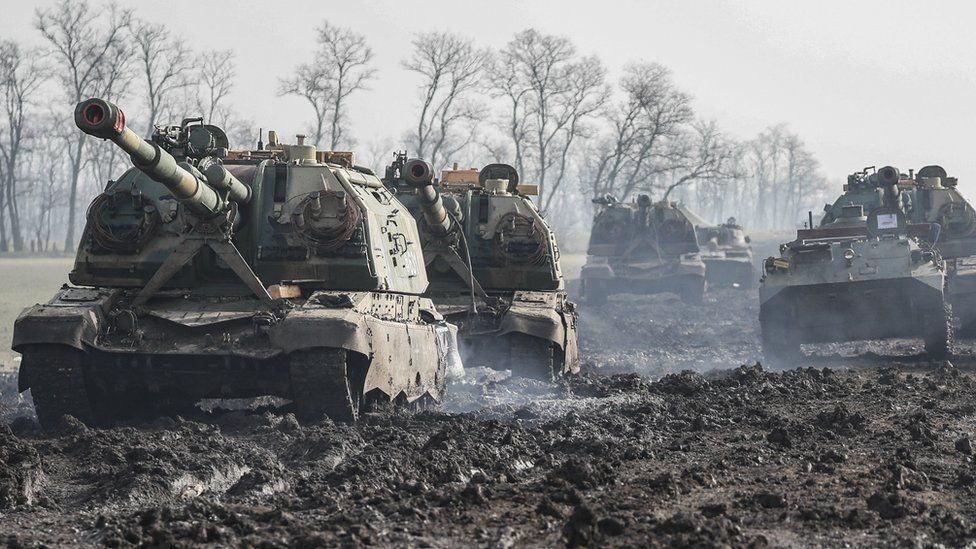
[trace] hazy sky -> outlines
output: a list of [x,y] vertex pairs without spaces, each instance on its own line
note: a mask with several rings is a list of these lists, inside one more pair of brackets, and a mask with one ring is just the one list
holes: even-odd
[[[976,199],[976,170],[972,129],[976,116],[976,6],[972,2],[826,1],[674,2],[654,1],[365,1],[361,0],[268,2],[167,0],[137,3],[137,16],[162,22],[181,33],[194,50],[234,48],[238,55],[238,77],[231,103],[257,125],[289,136],[307,127],[310,112],[300,99],[275,96],[277,78],[310,57],[315,28],[324,18],[367,34],[380,73],[368,92],[360,94],[351,105],[352,132],[362,144],[383,136],[399,137],[411,125],[417,99],[411,77],[398,63],[409,54],[411,32],[448,28],[492,47],[500,47],[516,32],[530,26],[571,37],[582,53],[599,55],[608,66],[615,82],[627,61],[655,61],[672,68],[676,82],[694,97],[698,113],[717,119],[730,134],[748,138],[768,126],[784,121],[806,141],[838,188],[846,173],[867,165],[893,164],[903,170],[937,162],[959,177],[965,194]],[[54,2],[5,2],[0,37],[40,43],[33,24],[35,6]],[[128,108],[130,119],[140,115]]]

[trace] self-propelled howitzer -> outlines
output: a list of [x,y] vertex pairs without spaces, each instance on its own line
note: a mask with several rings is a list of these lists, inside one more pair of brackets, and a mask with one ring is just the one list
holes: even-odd
[[838,218],[847,205],[860,205],[867,211],[880,206],[886,206],[899,209],[911,223],[938,224],[939,230],[932,233],[936,239],[928,243],[935,246],[947,263],[948,283],[947,296],[964,333],[970,334],[976,333],[976,211],[958,189],[957,178],[948,176],[945,169],[937,165],[927,165],[916,171],[910,169],[906,175],[893,166],[885,166],[871,173],[872,167],[849,175],[842,195],[832,204],[825,205],[825,214],[819,226],[825,227]]
[[112,141],[132,157],[133,166],[92,202],[70,280],[75,286],[66,286],[48,303],[25,310],[14,327],[14,349],[23,353],[20,389],[31,388],[40,422],[47,427],[65,413],[94,423],[191,410],[200,399],[276,396],[289,400],[303,418],[353,419],[370,402],[415,403],[441,399],[448,364],[456,360],[456,332],[422,294],[428,285],[415,221],[370,170],[355,166],[352,154],[323,152],[303,143],[282,145],[271,132],[268,145],[249,151],[231,151],[223,131],[196,118],[156,130],[148,142],[127,129],[119,107],[100,100],[87,100],[76,108],[76,123],[83,132]]
[[702,259],[694,225],[676,203],[668,201],[653,203],[649,195],[639,195],[634,202],[619,202],[611,195],[592,200],[599,207],[593,221],[586,261],[580,275],[584,297],[588,303],[597,304],[605,303],[609,295],[620,293],[643,294],[670,292],[678,294],[685,303],[701,304],[707,291],[706,266]]
[[399,153],[386,174],[385,182],[407,206],[419,223],[430,286],[427,293],[442,314],[459,327],[459,336],[466,365],[483,365],[497,369],[510,369],[514,375],[547,379],[579,372],[575,305],[567,299],[554,233],[518,184],[518,174],[512,166],[494,163],[481,170],[447,170],[440,181],[434,181],[432,165],[420,160],[409,160]]

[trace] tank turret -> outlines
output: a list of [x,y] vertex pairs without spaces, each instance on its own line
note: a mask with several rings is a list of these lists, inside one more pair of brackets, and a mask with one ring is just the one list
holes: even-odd
[[[132,164],[154,180],[166,186],[181,203],[198,215],[213,216],[229,209],[229,200],[244,204],[250,200],[251,190],[223,168],[219,159],[214,156],[206,156],[201,159],[198,168],[179,162],[157,143],[144,140],[126,126],[124,113],[114,104],[97,98],[93,98],[79,103],[76,107],[74,116],[77,127],[87,134],[111,141],[130,156]],[[212,131],[202,124],[189,131],[187,139],[194,142],[199,150],[216,153]],[[225,197],[218,193],[218,189],[224,191]]]
[[406,160],[401,169],[402,177],[407,183],[415,188],[417,205],[421,208],[428,229],[438,236],[443,236],[451,232],[454,227],[454,221],[449,217],[440,193],[433,184],[433,168],[431,164],[419,159]]

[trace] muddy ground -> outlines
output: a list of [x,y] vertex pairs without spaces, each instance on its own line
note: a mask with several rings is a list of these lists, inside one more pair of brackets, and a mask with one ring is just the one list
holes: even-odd
[[380,411],[354,426],[323,422],[301,427],[292,416],[271,411],[236,412],[209,419],[163,419],[150,424],[95,431],[69,419],[55,435],[39,432],[29,401],[15,395],[12,377],[4,377],[0,407],[0,539],[12,546],[138,545],[155,546],[186,545],[296,547],[351,545],[456,547],[461,546],[617,545],[780,546],[962,545],[976,539],[976,466],[972,460],[976,413],[973,344],[965,341],[953,363],[927,363],[918,341],[822,347],[791,371],[772,371],[755,363],[759,359],[756,290],[718,290],[701,306],[687,307],[671,296],[613,298],[599,310],[583,306],[582,348],[587,364],[581,378],[562,385],[505,380],[483,383],[486,372],[469,372],[465,382],[454,386],[444,409],[412,413]]

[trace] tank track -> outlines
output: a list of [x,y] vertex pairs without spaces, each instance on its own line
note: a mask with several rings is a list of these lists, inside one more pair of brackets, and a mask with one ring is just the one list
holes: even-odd
[[290,363],[291,392],[297,416],[304,421],[314,421],[327,417],[335,421],[351,422],[357,419],[359,410],[358,399],[354,395],[347,372],[347,354],[345,350],[328,348],[297,351],[291,354]]
[[92,424],[95,418],[88,394],[83,367],[83,354],[79,351],[68,347],[56,346],[35,347],[24,353],[22,368],[26,368],[27,375],[38,421],[46,429],[55,428],[62,416],[70,415],[87,424]]

